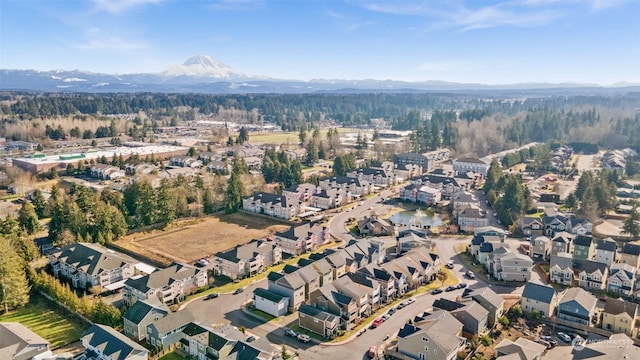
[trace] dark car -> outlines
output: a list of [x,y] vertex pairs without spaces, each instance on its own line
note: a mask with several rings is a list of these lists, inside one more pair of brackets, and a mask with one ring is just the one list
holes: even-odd
[[250,336],[246,339],[246,343],[247,342],[249,343],[254,341],[255,340],[256,340],[255,336]]
[[241,288],[239,288],[235,290],[233,294],[235,295],[239,294],[243,292],[243,289]]
[[208,295],[205,298],[205,300],[209,300],[217,298],[220,295],[216,293],[212,293]]
[[453,291],[457,289],[457,287],[455,286],[449,286],[444,290],[447,292]]
[[466,287],[467,285],[466,283],[462,282],[463,283],[459,283],[457,286],[458,289],[461,289]]
[[294,331],[289,329],[285,331],[285,335],[291,337],[296,338],[298,334]]
[[439,288],[437,288],[435,289],[430,293],[434,295],[439,294],[443,292],[443,290]]

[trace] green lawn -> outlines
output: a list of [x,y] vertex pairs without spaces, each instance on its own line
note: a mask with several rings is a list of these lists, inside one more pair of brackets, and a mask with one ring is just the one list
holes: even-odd
[[32,294],[30,302],[24,307],[0,316],[0,322],[18,322],[26,326],[39,335],[50,342],[53,349],[57,348],[75,341],[79,340],[81,335],[88,327],[87,325],[73,317],[65,310],[52,303],[39,295]]
[[183,360],[186,358],[181,357],[181,356],[174,352],[171,352],[161,357],[159,360]]

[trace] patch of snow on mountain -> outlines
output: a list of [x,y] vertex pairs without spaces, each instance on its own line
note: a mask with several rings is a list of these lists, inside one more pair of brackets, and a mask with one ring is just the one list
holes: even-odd
[[163,73],[164,75],[171,76],[185,76],[208,77],[220,78],[227,79],[236,76],[243,76],[245,75],[207,55],[198,55],[190,58],[182,64],[173,66]]
[[86,79],[76,78],[66,78],[62,81],[67,82],[84,82],[88,81]]

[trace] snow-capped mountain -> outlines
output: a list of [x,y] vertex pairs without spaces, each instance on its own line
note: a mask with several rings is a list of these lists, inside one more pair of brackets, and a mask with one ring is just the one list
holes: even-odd
[[338,92],[350,93],[367,92],[493,92],[516,92],[541,95],[560,93],[583,94],[612,93],[640,91],[639,84],[620,83],[607,87],[589,84],[564,83],[560,84],[538,83],[495,85],[433,81],[410,82],[391,80],[333,80],[319,79],[307,81],[275,79],[264,76],[247,75],[230,67],[207,55],[198,55],[187,59],[184,63],[172,66],[165,71],[157,73],[123,74],[114,75],[75,70],[69,71],[6,70],[0,69],[0,90],[11,90],[57,92],[61,91],[76,92],[184,92],[211,93],[293,93]]
[[248,76],[220,62],[211,56],[205,55],[197,55],[187,59],[184,63],[170,67],[168,70],[160,73],[160,75],[168,77],[184,76],[197,77],[205,77],[219,79],[231,79],[240,77],[245,78]]

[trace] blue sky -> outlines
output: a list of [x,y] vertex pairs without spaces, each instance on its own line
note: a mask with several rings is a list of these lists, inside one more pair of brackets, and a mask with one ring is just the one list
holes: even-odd
[[496,84],[531,82],[571,82],[609,84],[620,82],[640,83],[640,0],[523,0],[501,1],[477,0],[274,0],[66,0],[0,0],[0,68],[49,70],[58,69],[114,73],[158,72],[185,61],[191,55],[207,54],[244,73],[290,79],[392,79],[412,81],[435,80]]

